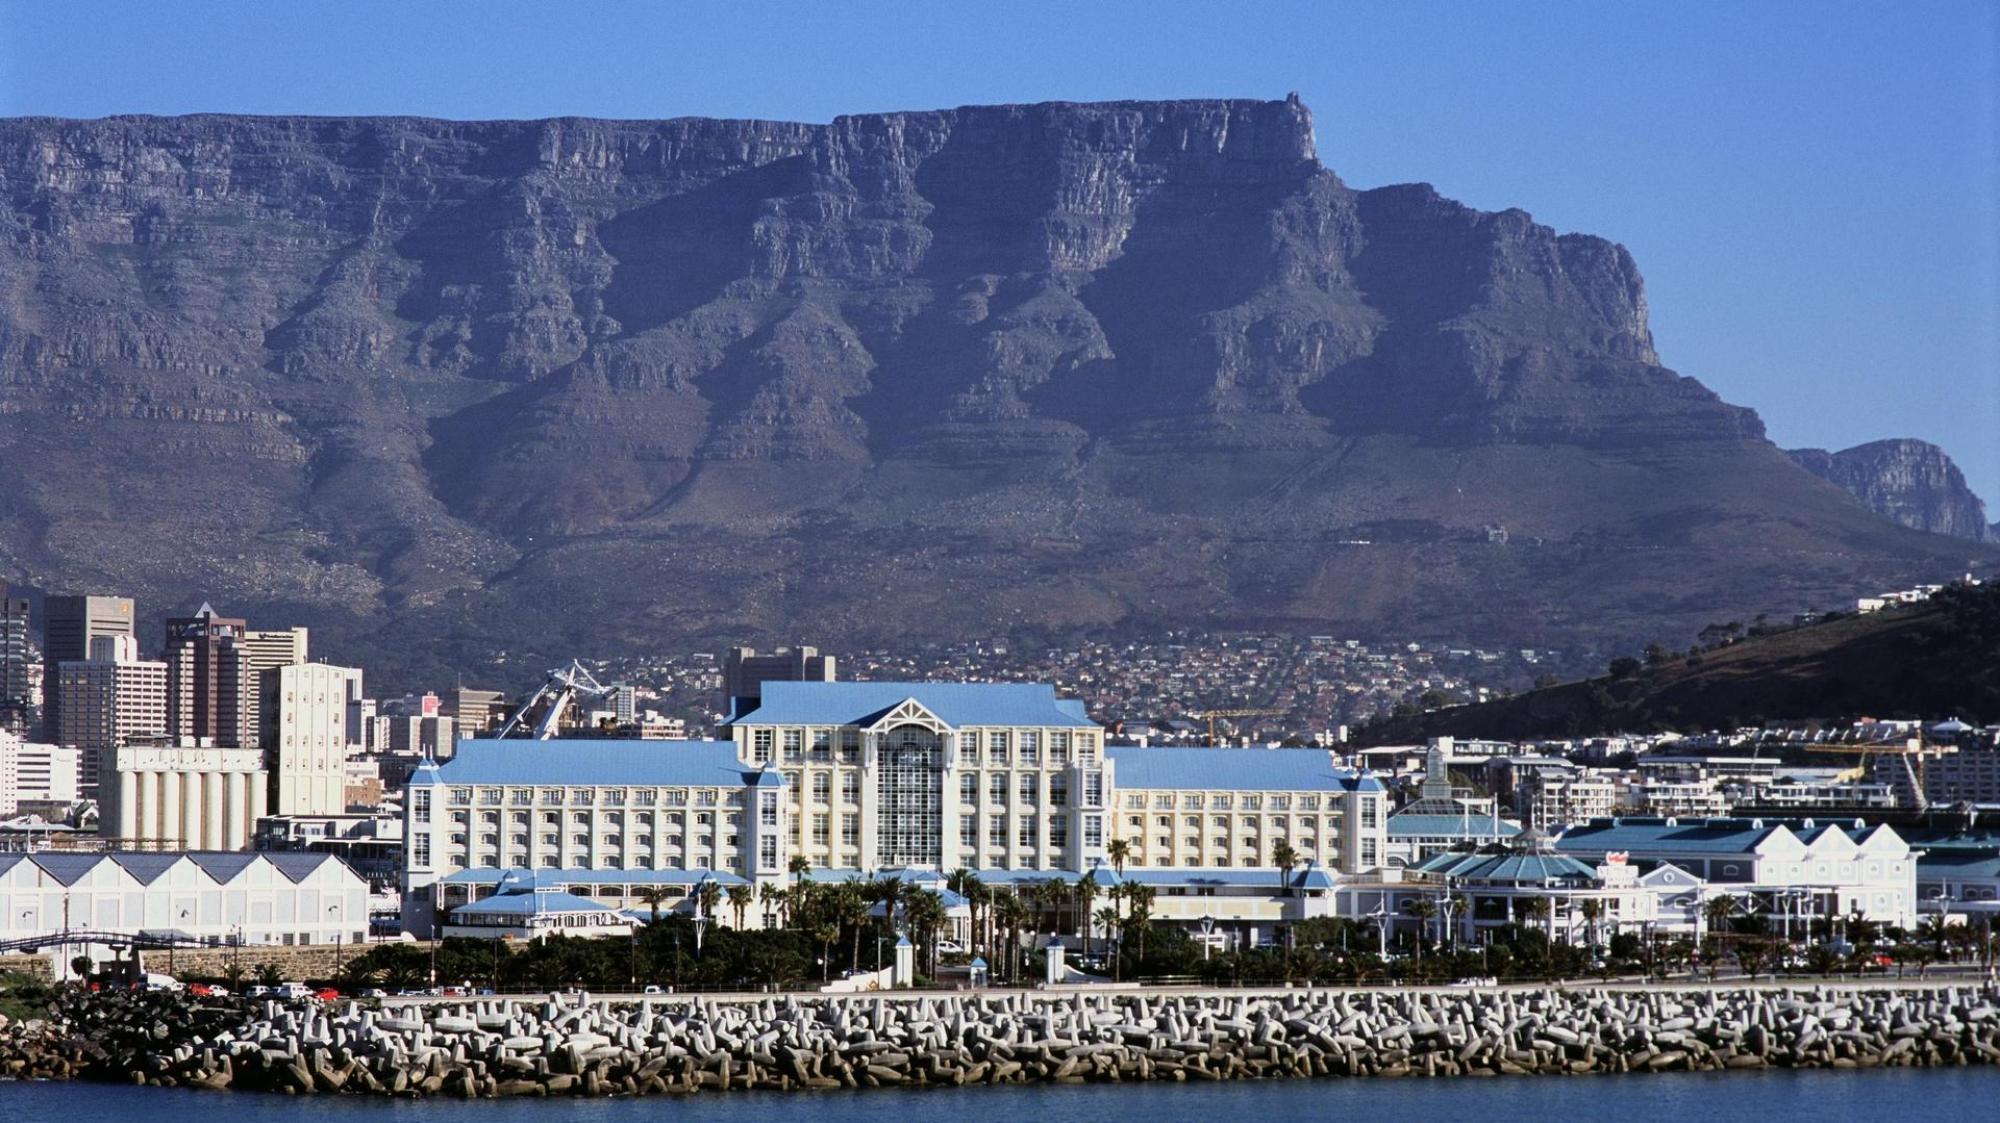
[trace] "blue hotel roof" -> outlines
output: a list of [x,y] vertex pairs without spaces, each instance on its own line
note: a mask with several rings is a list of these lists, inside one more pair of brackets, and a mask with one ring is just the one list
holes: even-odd
[[458,742],[455,754],[448,762],[420,767],[411,776],[411,784],[568,785],[579,786],[626,785],[738,786],[757,781],[757,772],[740,762],[733,742],[620,739],[477,739]]
[[913,698],[943,722],[955,727],[1004,726],[1034,726],[1096,728],[1079,700],[1058,698],[1051,684],[1039,683],[859,682],[764,682],[761,700],[745,701],[746,710],[731,716],[731,723],[767,725],[868,725],[902,702]]
[[1116,746],[1104,750],[1116,767],[1115,783],[1118,790],[1175,789],[1242,791],[1316,791],[1339,792],[1384,790],[1373,776],[1335,767],[1327,750],[1320,749],[1203,748]]
[[1763,823],[1744,819],[1685,820],[1674,822],[1657,818],[1627,818],[1593,821],[1566,830],[1556,841],[1558,850],[1588,852],[1628,850],[1647,853],[1746,854],[1785,825],[1775,821]]

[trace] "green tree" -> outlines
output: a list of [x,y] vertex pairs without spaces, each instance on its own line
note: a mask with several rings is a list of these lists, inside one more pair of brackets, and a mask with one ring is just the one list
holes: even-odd
[[734,926],[741,931],[745,926],[746,914],[755,897],[754,890],[746,884],[728,886],[726,895],[735,920]]
[[1292,893],[1290,874],[1293,867],[1298,864],[1300,857],[1288,839],[1280,839],[1274,843],[1272,850],[1272,863],[1278,868],[1281,896],[1290,897]]

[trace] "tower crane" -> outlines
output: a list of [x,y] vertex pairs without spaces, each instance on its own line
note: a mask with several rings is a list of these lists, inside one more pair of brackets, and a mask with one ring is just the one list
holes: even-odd
[[1288,712],[1282,709],[1264,708],[1238,708],[1190,712],[1188,716],[1196,718],[1205,718],[1208,724],[1208,745],[1212,747],[1217,744],[1216,737],[1217,732],[1216,723],[1218,718],[1228,719],[1257,716],[1279,716]]
[[579,696],[600,697],[609,693],[614,688],[601,685],[580,661],[574,660],[567,666],[550,670],[544,683],[502,725],[493,736],[502,739],[512,736],[526,724],[526,717],[546,699],[546,708],[526,736],[541,741],[551,738],[558,727],[564,714]]

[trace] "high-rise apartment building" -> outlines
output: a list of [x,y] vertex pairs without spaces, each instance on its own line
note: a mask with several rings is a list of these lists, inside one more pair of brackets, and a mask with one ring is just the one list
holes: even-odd
[[225,747],[256,747],[256,681],[245,640],[247,628],[244,619],[222,617],[206,603],[193,616],[166,620],[165,660],[169,668],[169,730],[175,737]]
[[277,714],[263,704],[271,673],[282,667],[306,663],[308,656],[308,629],[303,626],[284,629],[248,629],[243,637],[250,696],[246,702],[246,731],[255,730],[256,743],[269,747],[276,734]]
[[452,719],[461,736],[470,736],[490,731],[507,709],[502,692],[461,687],[450,692],[444,699],[441,712]]
[[27,734],[34,715],[34,691],[30,672],[29,603],[26,599],[9,596],[6,584],[0,581],[0,728],[20,736]]
[[362,673],[359,669],[309,663],[280,666],[262,673],[262,709],[270,734],[263,746],[271,756],[275,787],[272,813],[283,815],[326,815],[343,813],[347,808],[345,766],[350,745],[348,705],[362,697]]
[[168,714],[169,673],[166,662],[139,660],[136,639],[129,635],[95,636],[84,660],[58,662],[49,697],[60,702],[61,727],[53,731],[54,741],[80,749],[83,795],[88,798],[98,798],[101,775],[115,749],[134,742],[165,736],[170,728]]
[[14,816],[22,802],[49,802],[72,803],[81,798],[79,752],[74,748],[43,743],[27,742],[11,734],[0,733],[0,816]]
[[101,637],[133,637],[135,633],[135,605],[130,597],[95,595],[66,595],[45,597],[42,620],[44,676],[44,726],[50,739],[59,741],[64,726],[58,668],[64,663],[91,660],[91,641]]
[[803,682],[833,682],[836,678],[836,661],[832,655],[821,656],[813,646],[802,646],[797,648],[781,647],[768,654],[760,655],[754,648],[740,647],[726,652],[723,672],[725,700],[759,700],[763,683],[778,681]]

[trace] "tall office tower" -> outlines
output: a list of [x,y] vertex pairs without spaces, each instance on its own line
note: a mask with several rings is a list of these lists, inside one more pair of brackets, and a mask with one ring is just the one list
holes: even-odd
[[832,682],[836,680],[836,663],[833,655],[821,656],[812,645],[795,648],[781,647],[766,655],[759,655],[754,648],[742,647],[732,649],[725,655],[724,676],[724,695],[726,700],[761,698],[761,686],[766,681]]
[[501,692],[460,687],[447,694],[440,712],[452,718],[461,736],[477,735],[490,730],[507,709]]
[[58,668],[62,663],[92,660],[91,643],[96,637],[135,636],[135,606],[132,598],[100,595],[67,595],[45,597],[42,621],[43,634],[42,651],[44,666],[44,724],[48,737],[59,741],[63,725]]
[[345,768],[349,745],[348,705],[362,697],[362,673],[359,669],[304,663],[277,667],[262,674],[262,712],[267,716],[271,735],[263,744],[273,761],[274,815],[330,815],[346,811]]
[[57,663],[50,699],[60,699],[61,727],[53,733],[56,742],[79,748],[83,793],[86,798],[98,798],[104,769],[116,748],[138,741],[156,738],[168,733],[169,666],[164,662],[139,660],[136,638],[127,634],[95,637],[84,660]]
[[6,584],[0,581],[0,727],[18,736],[27,735],[33,717],[34,703],[30,666],[29,625],[29,604],[26,598],[9,597]]
[[636,690],[632,685],[622,684],[612,688],[610,699],[615,722],[622,727],[637,725],[637,707]]
[[247,629],[243,619],[221,617],[209,604],[203,604],[193,617],[168,619],[166,623],[165,661],[169,668],[169,731],[173,736],[223,747],[256,747],[256,682],[244,642]]
[[282,667],[306,663],[308,654],[308,629],[303,626],[286,629],[246,629],[242,642],[247,659],[246,737],[253,729],[255,740],[243,743],[269,746],[276,733],[277,714],[261,704],[267,692],[266,683],[272,672]]

